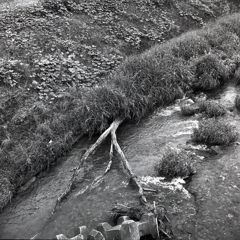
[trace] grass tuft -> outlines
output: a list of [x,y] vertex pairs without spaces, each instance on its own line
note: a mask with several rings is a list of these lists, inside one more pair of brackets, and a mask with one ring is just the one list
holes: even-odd
[[195,79],[194,86],[193,86],[195,90],[211,90],[223,84],[228,80],[229,76],[229,72],[227,68],[221,61],[218,57],[217,55],[211,54],[207,54],[197,59],[197,60],[195,64]]
[[198,32],[194,31],[191,32],[189,32],[186,36],[185,34],[177,39],[177,42],[176,40],[172,40],[173,44],[172,52],[175,57],[182,58],[186,60],[190,60],[191,58],[199,56],[204,55],[205,52],[209,52],[210,48],[210,46],[205,38],[201,36],[199,36]]
[[234,127],[226,123],[218,121],[219,120],[213,119],[206,119],[199,122],[199,128],[195,128],[193,133],[192,136],[192,140],[197,143],[202,143],[208,145],[229,145],[237,140],[238,136],[238,134]]
[[169,148],[165,153],[160,161],[156,164],[155,169],[159,177],[160,176],[165,177],[169,179],[177,177],[185,177],[189,176],[194,173],[192,157],[188,152],[184,151],[183,150],[179,151],[178,150]]

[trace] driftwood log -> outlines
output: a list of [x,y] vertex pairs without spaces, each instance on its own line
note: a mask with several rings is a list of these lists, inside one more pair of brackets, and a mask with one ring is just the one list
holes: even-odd
[[109,171],[111,167],[113,159],[113,153],[114,149],[116,150],[119,155],[125,169],[126,169],[129,176],[132,181],[137,185],[140,197],[140,200],[144,203],[148,202],[147,201],[144,195],[144,191],[139,182],[137,176],[135,176],[122,150],[117,141],[116,132],[119,126],[123,121],[123,119],[116,119],[116,120],[112,122],[108,129],[106,129],[92,146],[88,149],[80,160],[79,165],[72,170],[73,174],[65,190],[58,198],[52,213],[54,213],[61,202],[63,198],[67,196],[71,190],[74,183],[85,161],[89,156],[90,154],[94,152],[97,147],[104,141],[109,134],[111,134],[111,138],[110,157],[109,155],[110,160],[106,170],[105,171],[103,175],[94,180],[95,184],[101,180]]

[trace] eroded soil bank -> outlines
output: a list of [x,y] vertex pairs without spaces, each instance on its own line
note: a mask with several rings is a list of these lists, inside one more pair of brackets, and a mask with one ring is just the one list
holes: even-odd
[[[187,144],[193,129],[198,123],[198,116],[186,117],[181,116],[179,105],[176,104],[165,109],[157,111],[153,115],[136,125],[125,125],[118,131],[119,141],[134,172],[139,176],[155,176],[154,165],[161,157],[165,149],[170,146],[180,148],[185,148],[196,153],[195,161],[196,173],[185,187],[189,191],[190,197],[181,191],[171,191],[167,189],[162,189],[154,197],[158,204],[163,205],[167,210],[173,233],[176,239],[198,239],[238,240],[240,236],[239,224],[240,204],[240,188],[239,181],[240,173],[239,169],[240,145],[220,148],[218,155],[212,155],[202,146],[194,146]],[[62,203],[59,209],[52,215],[52,211],[57,197],[63,192],[71,175],[71,169],[77,165],[80,158],[88,146],[83,139],[72,151],[62,158],[62,161],[50,170],[38,176],[29,188],[18,195],[12,202],[0,215],[0,238],[30,238],[34,236],[41,239],[54,238],[56,234],[62,233],[71,238],[76,234],[79,226],[86,225],[90,228],[94,228],[99,222],[110,221],[109,212],[116,202],[123,204],[138,203],[138,195],[136,190],[129,184],[128,179],[124,173],[122,167],[114,157],[114,167],[106,176],[101,184],[96,186],[91,185],[93,179],[102,174],[108,164],[109,142],[107,140],[97,152],[87,160],[85,167],[74,190]],[[232,84],[211,96],[228,106],[232,106],[236,95],[238,91]],[[239,115],[235,110],[223,119],[234,125],[240,133]],[[153,201],[153,195],[148,200]]]

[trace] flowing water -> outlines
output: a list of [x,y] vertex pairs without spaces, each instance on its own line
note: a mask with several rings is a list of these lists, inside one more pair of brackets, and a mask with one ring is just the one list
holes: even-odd
[[[62,233],[70,238],[77,234],[79,226],[84,225],[94,229],[99,222],[110,221],[110,210],[116,203],[127,204],[140,202],[137,191],[130,183],[117,156],[115,156],[112,168],[100,184],[95,186],[91,184],[94,179],[102,174],[107,166],[109,158],[110,140],[109,138],[87,161],[73,190],[61,204],[59,209],[52,214],[57,197],[64,191],[72,174],[71,170],[78,165],[78,161],[86,150],[96,139],[89,141],[82,139],[73,150],[60,159],[57,164],[48,171],[40,174],[28,189],[18,194],[0,215],[0,238],[30,238],[34,236],[40,239],[53,238],[58,234]],[[196,173],[186,187],[191,197],[183,192],[166,189],[161,189],[160,193],[155,196],[158,202],[166,208],[172,226],[172,230],[177,239],[208,240],[214,239],[223,240],[227,239],[240,240],[240,185],[239,181],[240,173],[240,146],[236,144],[230,147],[221,148],[220,153],[214,156],[209,154],[207,150],[193,150],[197,154],[195,160]],[[118,140],[135,174],[139,176],[155,176],[154,166],[162,156],[167,147],[173,147],[189,149],[193,149],[192,145],[187,143],[194,127],[198,125],[197,117],[181,117],[179,105],[176,104],[165,109],[157,111],[153,115],[136,125],[126,124],[118,129]],[[230,85],[212,96],[229,107],[233,105],[237,90]],[[230,121],[240,133],[239,121],[240,117],[235,111],[226,116],[225,121]]]

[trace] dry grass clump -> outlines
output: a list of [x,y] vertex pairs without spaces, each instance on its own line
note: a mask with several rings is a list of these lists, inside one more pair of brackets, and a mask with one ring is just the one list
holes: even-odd
[[191,155],[185,151],[179,151],[175,149],[168,149],[165,153],[160,161],[156,164],[155,169],[159,177],[160,176],[165,177],[169,179],[177,177],[186,177],[194,173],[193,164],[193,159]]
[[205,116],[209,118],[223,116],[227,113],[227,111],[226,107],[219,103],[212,101],[206,100],[208,101],[201,101],[199,104],[199,112],[204,114]]
[[235,105],[237,110],[240,111],[240,95],[238,94],[235,99]]
[[199,122],[199,128],[195,128],[193,133],[192,136],[192,140],[197,143],[202,143],[208,145],[229,145],[237,140],[238,136],[238,132],[236,131],[234,127],[226,123],[219,121],[215,119],[206,119]]
[[225,83],[227,80],[229,76],[229,72],[227,68],[221,61],[218,57],[217,55],[211,54],[207,54],[197,59],[197,60],[195,64],[195,76],[194,87],[195,89],[204,90],[211,90]]

